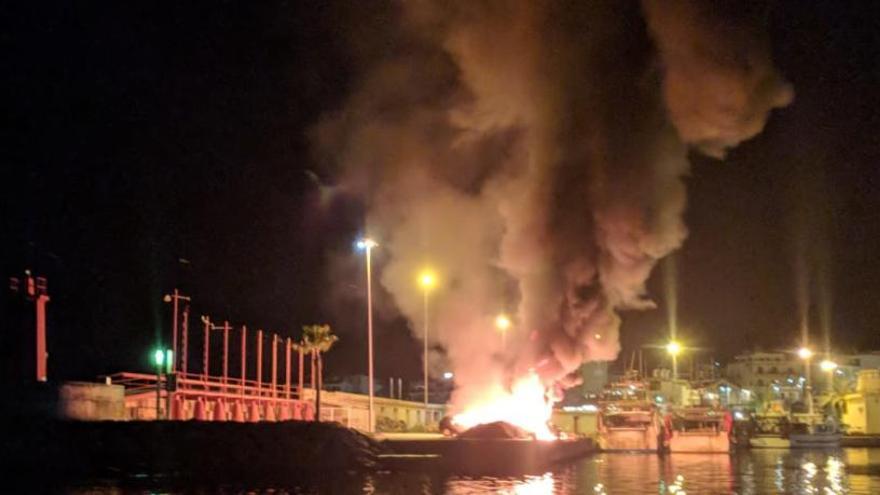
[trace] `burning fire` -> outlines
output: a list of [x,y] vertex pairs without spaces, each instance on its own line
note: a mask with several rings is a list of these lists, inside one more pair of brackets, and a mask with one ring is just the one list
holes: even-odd
[[453,423],[464,428],[469,428],[482,424],[500,421],[509,423],[534,434],[538,440],[554,440],[558,437],[550,430],[548,423],[552,416],[553,402],[547,397],[547,392],[536,372],[531,372],[515,382],[510,391],[506,390],[499,386],[488,395],[484,401],[470,405],[467,409],[453,417]]

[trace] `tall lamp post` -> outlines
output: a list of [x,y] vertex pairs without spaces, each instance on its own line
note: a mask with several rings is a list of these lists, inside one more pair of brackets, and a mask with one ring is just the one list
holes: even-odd
[[797,350],[798,357],[804,361],[804,376],[805,380],[804,387],[804,399],[807,403],[808,414],[813,415],[813,409],[812,390],[811,381],[811,359],[813,355],[813,351],[807,346],[803,346]]
[[429,293],[436,282],[436,277],[430,270],[424,270],[419,277],[419,283],[423,290],[424,300],[424,331],[423,346],[424,350],[423,357],[423,371],[424,389],[423,396],[425,408],[425,414],[427,418],[427,410],[429,390],[428,377],[428,340],[429,318],[428,307],[429,301]]
[[499,314],[495,319],[495,325],[501,334],[502,342],[502,350],[506,352],[506,335],[508,330],[511,326],[511,321],[509,317],[504,314]]
[[837,368],[838,368],[838,364],[832,360],[829,354],[826,359],[820,362],[820,369],[828,374],[826,379],[827,381],[827,390],[829,394],[833,393],[834,387],[833,389],[834,373]]
[[363,238],[356,243],[358,248],[365,251],[366,258],[367,299],[368,351],[368,411],[369,431],[374,433],[375,429],[374,404],[374,383],[373,360],[373,340],[372,317],[371,271],[371,250],[379,245],[371,238]]
[[673,380],[678,380],[678,374],[677,357],[680,353],[682,349],[681,344],[673,340],[668,343],[665,347],[668,354],[671,355]]
[[[179,301],[190,302],[190,297],[181,295],[178,289],[176,287],[171,294],[166,294],[162,300],[167,303],[172,303],[173,307],[172,334],[172,352],[174,357],[179,356],[178,347],[178,334],[180,327],[178,320],[179,314]],[[175,358],[175,362],[171,363],[172,372],[177,372],[177,363]]]

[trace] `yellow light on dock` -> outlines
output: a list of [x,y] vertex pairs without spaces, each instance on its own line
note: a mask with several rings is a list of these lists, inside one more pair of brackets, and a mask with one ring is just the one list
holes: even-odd
[[681,346],[678,342],[674,341],[670,341],[665,347],[667,352],[668,353],[673,356],[677,356],[681,351],[682,350]]
[[823,371],[829,372],[834,371],[838,367],[837,363],[834,362],[830,360],[827,359],[822,361],[821,360],[820,367]]
[[805,360],[810,359],[813,355],[813,351],[810,349],[806,347],[800,347],[802,348],[798,349],[797,354],[800,358]]

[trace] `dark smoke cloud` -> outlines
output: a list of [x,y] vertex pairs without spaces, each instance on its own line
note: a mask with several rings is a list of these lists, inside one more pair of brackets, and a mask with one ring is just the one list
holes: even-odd
[[698,1],[694,0],[643,0],[650,29],[658,47],[664,67],[663,89],[670,116],[683,139],[711,156],[722,157],[728,149],[758,134],[763,128],[770,110],[788,105],[794,97],[793,90],[776,71],[771,60],[763,24],[766,17],[766,5],[762,2],[744,2],[737,0]]
[[[313,134],[319,155],[335,166],[346,189],[364,197],[368,206],[367,231],[381,240],[380,254],[387,262],[380,281],[416,329],[422,328],[423,300],[414,277],[420,267],[432,265],[442,281],[431,297],[431,340],[445,346],[460,387],[454,400],[461,404],[525,368],[534,366],[548,383],[565,377],[586,360],[613,360],[618,352],[619,310],[651,308],[643,287],[657,261],[680,246],[687,233],[681,217],[687,200],[681,178],[688,173],[687,146],[715,155],[760,131],[771,108],[787,103],[792,92],[773,70],[765,46],[742,16],[729,26],[722,15],[695,1],[590,1],[469,0],[458,2],[411,1],[398,3],[387,21],[382,49],[373,51],[360,83],[341,110],[325,117]],[[516,328],[504,350],[491,322],[495,315],[506,308],[515,312]]]

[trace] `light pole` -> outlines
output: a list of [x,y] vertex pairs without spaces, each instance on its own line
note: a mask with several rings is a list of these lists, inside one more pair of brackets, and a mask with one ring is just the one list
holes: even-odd
[[671,356],[672,364],[672,368],[673,380],[678,380],[678,374],[677,357],[680,353],[682,349],[680,344],[673,340],[668,343],[665,347],[667,352]]
[[428,377],[428,339],[429,317],[428,309],[429,297],[429,293],[435,284],[436,280],[435,276],[430,270],[424,270],[419,277],[419,283],[423,289],[424,301],[424,332],[423,345],[424,349],[423,358],[423,369],[424,389],[423,396],[425,408],[425,416],[427,419],[427,410],[429,390]]
[[826,359],[820,362],[820,369],[828,373],[827,380],[827,390],[829,394],[833,393],[833,383],[835,370],[838,368],[838,364],[832,360],[830,354]]
[[[178,322],[179,310],[179,300],[190,302],[190,297],[181,295],[178,289],[176,287],[172,294],[166,294],[162,300],[167,303],[172,303],[173,307],[172,336],[172,352],[175,357],[179,355],[178,350],[178,334],[180,326]],[[171,363],[172,372],[177,372],[177,364],[175,358],[175,362]]]
[[504,314],[499,314],[495,319],[495,325],[501,334],[502,340],[502,350],[506,352],[506,334],[512,323],[508,316]]
[[156,394],[155,398],[156,420],[161,420],[161,391],[162,385],[161,376],[162,378],[163,365],[165,361],[166,353],[161,349],[156,349],[153,354],[153,360],[156,370]]
[[363,238],[357,242],[357,247],[365,251],[366,257],[367,299],[368,350],[368,410],[369,432],[375,432],[374,404],[374,393],[373,352],[372,306],[371,281],[371,250],[379,245],[371,238]]
[[804,376],[805,380],[804,387],[804,399],[807,403],[808,414],[813,415],[813,405],[811,385],[811,363],[810,361],[813,355],[813,351],[809,348],[804,346],[797,350],[798,357],[804,361]]

